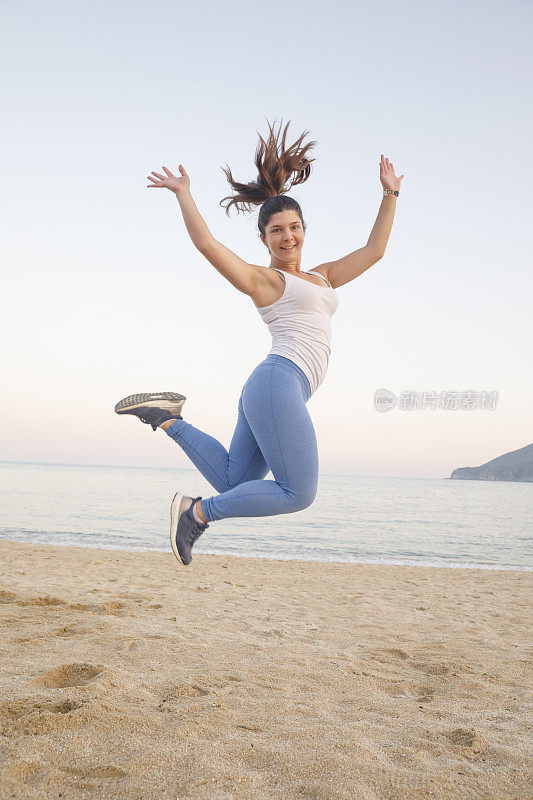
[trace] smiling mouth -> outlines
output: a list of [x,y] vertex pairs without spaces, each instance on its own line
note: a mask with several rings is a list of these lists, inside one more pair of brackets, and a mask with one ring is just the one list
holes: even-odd
[[294,245],[290,247],[283,247],[280,249],[287,250],[291,250],[297,245]]

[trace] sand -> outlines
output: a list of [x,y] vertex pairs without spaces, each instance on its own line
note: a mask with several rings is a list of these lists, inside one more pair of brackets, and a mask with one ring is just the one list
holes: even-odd
[[524,572],[296,562],[195,553],[191,565],[184,567],[169,553],[119,551],[0,542],[0,613],[2,618],[0,720],[0,798],[55,798],[244,800],[398,800],[439,799],[524,800],[533,796],[527,768],[531,762],[530,709],[531,670],[527,652],[532,574]]

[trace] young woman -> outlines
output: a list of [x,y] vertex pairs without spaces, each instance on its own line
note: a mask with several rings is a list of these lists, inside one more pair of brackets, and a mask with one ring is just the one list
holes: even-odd
[[[172,501],[170,535],[172,550],[182,565],[190,564],[192,545],[213,521],[234,517],[256,517],[296,512],[311,505],[317,493],[319,467],[316,435],[306,404],[325,378],[330,354],[331,318],[338,306],[337,288],[356,278],[382,257],[390,234],[402,177],[395,176],[393,164],[381,155],[380,178],[384,191],[380,209],[366,245],[338,260],[329,262],[307,271],[300,270],[306,227],[300,205],[285,192],[308,179],[312,160],[306,155],[316,142],[301,146],[307,130],[288,148],[285,144],[288,122],[280,139],[281,123],[277,133],[270,124],[267,142],[261,137],[254,157],[259,177],[246,185],[235,181],[228,166],[225,174],[236,195],[223,198],[220,204],[246,211],[253,205],[260,205],[258,224],[260,238],[270,257],[269,268],[248,263],[213,238],[191,195],[189,175],[180,163],[178,177],[163,166],[165,175],[152,171],[148,188],[166,188],[176,194],[188,233],[197,249],[235,288],[249,296],[272,334],[272,347],[266,358],[254,369],[244,385],[239,399],[237,423],[228,452],[216,439],[187,423],[180,414],[186,396],[170,392],[130,395],[115,405],[117,414],[133,414],[155,430],[160,426],[183,450],[218,494],[206,499],[189,497],[178,492]],[[270,469],[275,480],[263,480]]]

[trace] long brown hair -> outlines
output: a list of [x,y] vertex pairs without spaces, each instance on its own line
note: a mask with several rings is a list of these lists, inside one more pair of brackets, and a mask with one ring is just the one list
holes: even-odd
[[238,211],[251,211],[252,205],[261,205],[258,220],[258,226],[261,233],[265,234],[267,225],[272,215],[287,209],[295,210],[299,215],[305,231],[305,225],[300,205],[297,201],[285,194],[293,187],[306,181],[310,175],[312,158],[307,158],[307,152],[318,142],[312,141],[302,147],[303,138],[310,132],[304,131],[295,143],[286,148],[285,141],[290,119],[285,126],[280,141],[281,121],[277,134],[268,121],[269,135],[266,142],[258,131],[260,141],[256,148],[255,161],[258,172],[257,180],[244,184],[234,180],[230,168],[222,168],[228,181],[236,193],[222,199],[219,204],[225,206],[228,217],[231,206],[235,206]]

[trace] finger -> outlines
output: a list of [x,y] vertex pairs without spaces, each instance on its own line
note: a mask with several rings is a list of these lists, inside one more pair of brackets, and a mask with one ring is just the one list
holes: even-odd
[[163,165],[162,169],[163,168],[169,177],[175,178],[177,176],[174,176],[172,172],[165,167]]
[[154,178],[150,175],[146,177],[148,178],[147,179],[151,180],[155,183],[156,183],[156,179]]
[[167,176],[159,174],[154,171],[152,171],[152,175],[157,175],[155,176],[161,180],[166,180],[166,178]]

